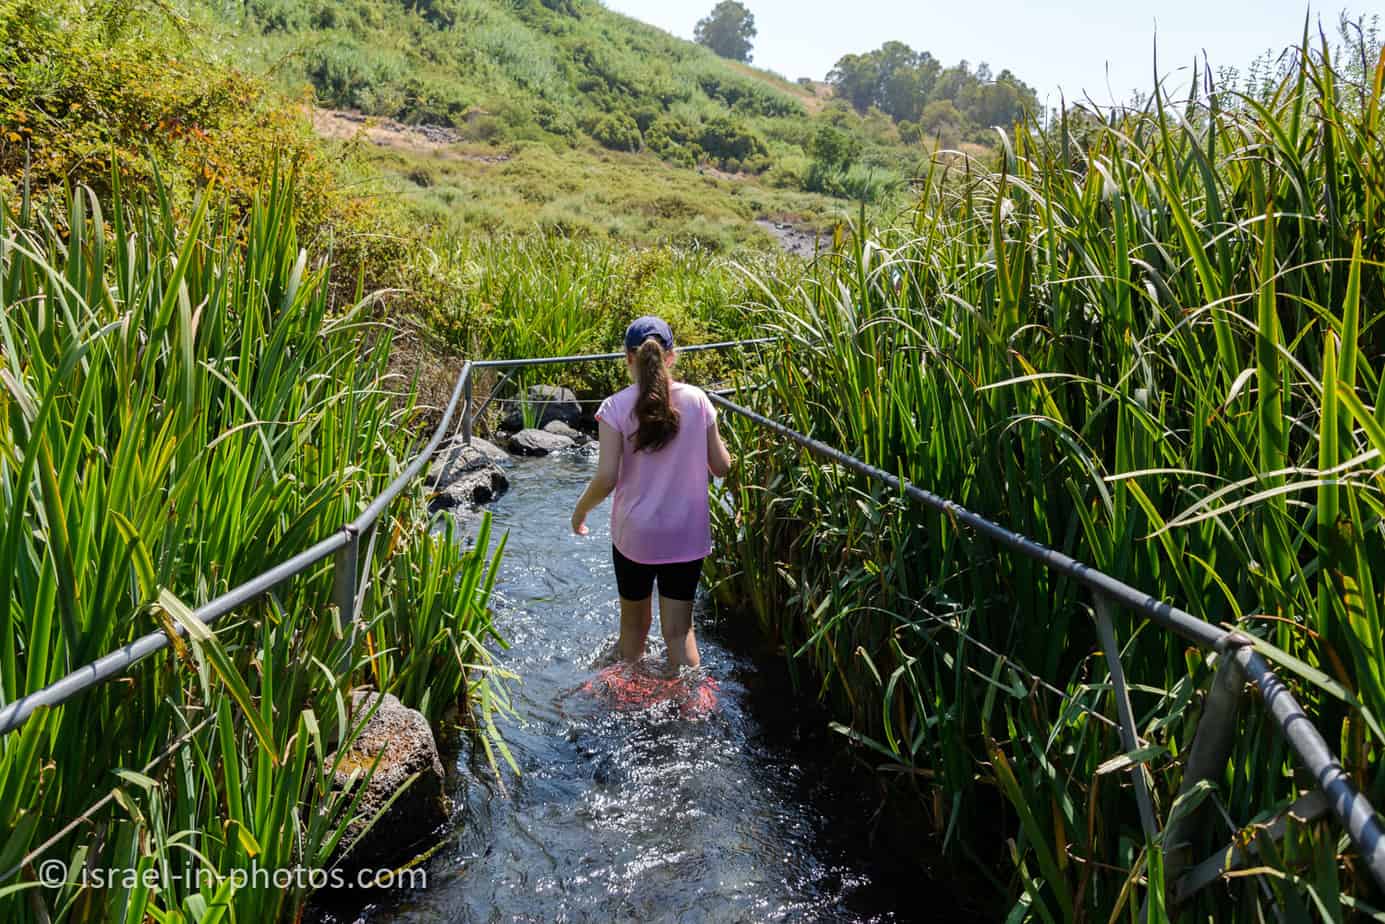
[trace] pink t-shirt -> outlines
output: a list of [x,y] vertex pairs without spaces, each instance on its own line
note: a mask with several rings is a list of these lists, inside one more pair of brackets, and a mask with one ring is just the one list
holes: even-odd
[[605,399],[595,416],[620,432],[624,438],[622,456],[612,505],[611,530],[613,544],[627,559],[647,565],[689,561],[706,557],[712,550],[709,507],[708,429],[716,422],[716,411],[704,392],[695,386],[673,382],[670,397],[680,416],[680,427],[675,437],[659,450],[635,452],[633,438],[638,426],[633,412],[639,394],[633,384]]

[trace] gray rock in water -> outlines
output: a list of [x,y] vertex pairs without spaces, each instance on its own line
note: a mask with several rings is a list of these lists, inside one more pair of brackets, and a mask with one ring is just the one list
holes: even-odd
[[[350,869],[393,866],[411,859],[419,842],[447,822],[449,807],[444,791],[444,771],[431,728],[423,714],[402,704],[394,695],[358,690],[352,692],[352,721],[366,715],[378,699],[380,705],[344,756],[334,776],[334,788],[345,791],[364,784],[364,791],[334,859]],[[351,780],[353,771],[366,772],[380,756],[369,781]],[[392,798],[393,802],[372,826],[371,821]],[[326,759],[329,765],[336,761],[336,753]],[[415,773],[417,778],[405,785]]]
[[584,444],[590,439],[587,435],[559,420],[553,420],[542,427],[543,431],[552,434],[563,436],[568,438],[578,445]]
[[496,462],[509,460],[509,455],[493,444],[475,437],[470,446],[464,445],[459,437],[444,446],[436,456],[428,475],[428,482],[434,491],[433,506],[437,508],[448,508],[462,505],[487,503],[499,497],[509,486],[508,478]]
[[[471,446],[492,461],[501,464],[511,461],[510,455],[502,448],[494,443],[482,438],[473,436]],[[463,446],[461,437],[455,437],[453,441],[457,446]]]
[[509,439],[509,450],[515,454],[529,456],[540,456],[571,447],[575,445],[573,440],[566,436],[531,428],[520,431]]
[[524,410],[528,410],[535,426],[540,427],[556,419],[572,426],[581,415],[581,407],[574,392],[567,388],[550,385],[535,385],[528,388],[525,398],[501,421],[501,429],[512,431],[520,430],[526,426]]
[[484,467],[472,470],[440,486],[435,487],[431,503],[433,509],[448,509],[460,506],[485,504],[499,498],[509,487],[508,477],[500,467],[488,461]]

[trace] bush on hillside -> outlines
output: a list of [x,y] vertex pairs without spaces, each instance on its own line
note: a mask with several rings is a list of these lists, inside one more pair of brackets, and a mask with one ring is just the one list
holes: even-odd
[[546,100],[540,99],[534,104],[533,111],[534,120],[540,128],[551,134],[560,136],[564,138],[571,138],[576,135],[579,129],[577,119],[569,110],[557,106]]
[[724,104],[730,108],[750,114],[780,117],[804,114],[802,108],[798,103],[747,78],[739,78],[726,74],[707,71],[698,75],[697,80],[699,86],[707,96]]
[[768,148],[763,140],[740,121],[727,117],[715,117],[704,122],[697,143],[705,154],[725,169],[731,169],[733,161],[737,168],[762,170],[767,167]]
[[396,59],[370,54],[353,41],[336,41],[312,48],[306,52],[306,73],[321,101],[334,107],[356,109],[366,114],[393,117],[401,116],[408,99],[404,81],[409,69]]
[[260,81],[233,69],[206,66],[183,44],[171,19],[136,14],[115,5],[83,9],[81,16],[66,4],[0,3],[0,176],[16,181],[27,170],[31,187],[37,190],[85,183],[104,196],[116,180],[129,191],[154,188],[156,170],[182,206],[197,188],[216,183],[237,211],[246,207],[277,159],[297,172],[300,214],[310,226],[325,214],[320,191],[330,187],[331,165],[321,158],[304,118],[267,93]]
[[246,13],[255,20],[263,33],[299,31],[310,23],[310,13],[301,0],[246,0],[245,7]]
[[602,116],[591,129],[591,136],[601,145],[612,150],[629,151],[638,151],[641,146],[641,135],[638,125],[631,117],[621,112]]
[[653,121],[644,133],[644,142],[647,149],[666,161],[688,167],[694,166],[702,152],[697,143],[698,130],[678,117],[662,115]]

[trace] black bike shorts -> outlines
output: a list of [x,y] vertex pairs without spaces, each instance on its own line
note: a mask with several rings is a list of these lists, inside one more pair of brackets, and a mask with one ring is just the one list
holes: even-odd
[[692,561],[658,564],[644,564],[627,559],[613,544],[612,555],[619,596],[629,601],[640,601],[650,597],[656,580],[660,596],[679,601],[690,601],[694,598],[703,562],[701,558]]

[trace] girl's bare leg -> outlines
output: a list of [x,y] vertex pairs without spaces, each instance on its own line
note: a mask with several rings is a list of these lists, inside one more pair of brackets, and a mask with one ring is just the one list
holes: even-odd
[[651,627],[652,617],[652,596],[635,602],[620,597],[621,624],[618,650],[623,659],[633,663],[639,661],[644,654],[647,637]]
[[693,628],[693,602],[676,600],[660,595],[659,600],[659,611],[662,634],[668,649],[668,656],[671,668],[685,667],[696,668],[701,663]]

